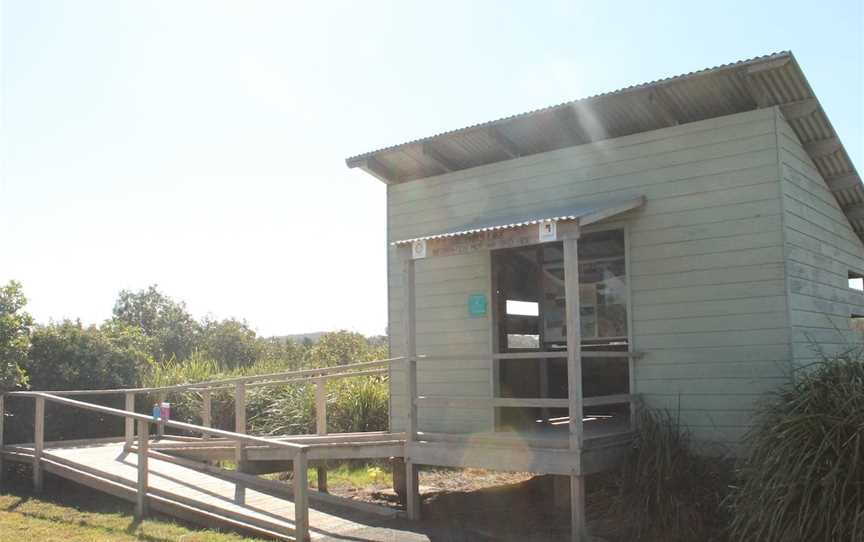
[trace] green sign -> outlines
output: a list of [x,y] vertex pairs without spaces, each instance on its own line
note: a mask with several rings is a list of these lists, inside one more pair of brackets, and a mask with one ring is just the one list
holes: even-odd
[[487,313],[487,302],[485,294],[470,294],[468,298],[468,311],[470,316],[485,316]]

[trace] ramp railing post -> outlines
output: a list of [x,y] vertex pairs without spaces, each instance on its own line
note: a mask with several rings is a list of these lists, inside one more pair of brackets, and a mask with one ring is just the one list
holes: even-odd
[[307,453],[306,449],[297,450],[297,452],[293,459],[293,487],[295,514],[295,532],[297,540],[303,541],[309,538],[308,484],[307,470],[308,466]]
[[41,461],[44,447],[45,399],[42,397],[36,397],[35,402],[34,431],[33,477],[34,492],[41,492],[43,488],[43,473]]
[[[202,408],[201,417],[203,426],[208,428],[212,426],[212,421],[211,417],[212,407],[211,391],[209,389],[201,390],[202,402]],[[202,437],[205,441],[210,438],[209,433],[202,433]]]
[[[320,378],[315,381],[316,387],[315,393],[316,405],[316,434],[320,436],[327,435],[326,379]],[[327,470],[326,465],[318,465],[316,469],[318,482],[318,491],[327,492]]]
[[[157,424],[157,437],[161,439],[164,435],[165,427],[164,420],[160,417],[161,422]],[[159,407],[161,408],[166,399],[166,392],[161,392],[157,394],[157,399]]]
[[[246,434],[246,417],[245,382],[241,381],[236,383],[235,388],[235,433]],[[238,439],[236,443],[235,454],[236,472],[243,472],[245,468],[245,443]],[[235,486],[235,499],[237,503],[241,505],[245,504],[245,486],[238,480]]]
[[[134,442],[134,438],[135,422],[133,418],[127,417],[125,420],[125,445],[127,450],[131,448]],[[135,412],[135,392],[127,392],[125,395],[125,410],[129,412]]]
[[147,514],[148,467],[149,435],[149,421],[140,420],[138,421],[137,478],[137,484],[135,516],[138,520],[143,519]]

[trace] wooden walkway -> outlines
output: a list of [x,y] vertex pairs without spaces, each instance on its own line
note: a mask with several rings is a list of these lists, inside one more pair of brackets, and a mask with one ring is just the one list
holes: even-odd
[[[151,508],[160,512],[207,525],[237,529],[269,538],[294,540],[294,507],[290,485],[262,480],[258,484],[232,480],[229,471],[222,475],[204,472],[176,462],[169,457],[152,453],[148,461],[149,478],[148,493]],[[134,502],[137,480],[137,453],[125,452],[123,442],[60,447],[46,447],[42,456],[45,471],[99,490]],[[382,524],[397,514],[383,508],[378,512],[350,509],[326,502],[312,502],[309,509],[310,536],[311,540],[340,539],[362,540],[348,534]],[[19,461],[31,461],[32,448],[16,448]]]

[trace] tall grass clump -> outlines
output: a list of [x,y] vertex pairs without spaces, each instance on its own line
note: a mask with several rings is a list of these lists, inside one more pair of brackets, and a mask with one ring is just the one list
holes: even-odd
[[731,539],[735,541],[864,541],[864,369],[861,352],[850,352],[832,359],[824,359],[760,406],[754,424],[745,439],[747,454],[742,460],[739,470],[739,482],[730,498],[734,514],[731,525]]
[[721,541],[725,521],[722,504],[731,470],[724,460],[698,455],[692,447],[689,433],[682,427],[677,417],[667,411],[652,411],[641,408],[635,444],[622,468],[599,493],[595,501],[605,508],[601,513],[603,523],[615,539],[624,541],[667,542]]
[[[328,431],[335,432],[375,431],[388,429],[389,409],[389,384],[387,376],[362,376],[327,381]],[[247,399],[247,419],[253,434],[315,434],[315,410],[314,383],[295,383],[291,384],[249,388]],[[142,376],[143,386],[158,387],[239,377],[278,373],[293,369],[284,361],[268,359],[243,367],[224,369],[211,359],[197,352],[184,361],[171,360],[153,365]],[[167,400],[171,403],[172,419],[193,423],[201,423],[202,396],[197,392],[186,390],[167,394]],[[213,426],[220,429],[234,430],[234,389],[214,391],[211,396],[211,413]],[[311,359],[308,366],[322,366],[315,359]],[[154,402],[157,397],[149,397],[149,401]]]

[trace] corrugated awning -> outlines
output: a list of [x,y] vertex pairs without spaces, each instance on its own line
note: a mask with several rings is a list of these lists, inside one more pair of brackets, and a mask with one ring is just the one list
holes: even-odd
[[635,209],[644,205],[645,200],[644,196],[619,198],[596,202],[577,203],[564,207],[531,213],[523,213],[518,215],[500,216],[493,218],[485,218],[482,222],[465,225],[459,228],[443,232],[412,238],[395,241],[391,245],[400,245],[423,241],[464,236],[490,231],[511,229],[551,221],[578,221],[579,226],[586,226],[607,218]]

